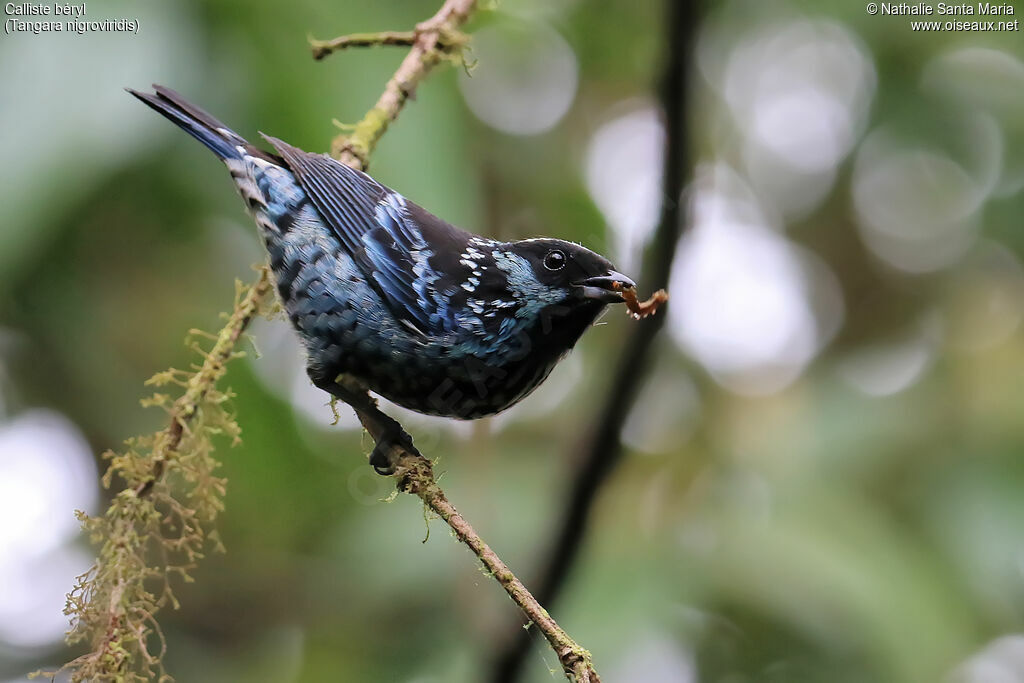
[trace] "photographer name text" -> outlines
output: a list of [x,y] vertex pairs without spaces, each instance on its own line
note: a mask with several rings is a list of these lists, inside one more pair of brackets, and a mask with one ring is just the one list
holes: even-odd
[[1014,6],[1009,3],[1001,3],[953,4],[940,2],[934,5],[922,2],[916,3],[887,3],[883,2],[878,4],[880,15],[913,16],[929,16],[933,15],[948,16],[1009,16],[1015,14]]

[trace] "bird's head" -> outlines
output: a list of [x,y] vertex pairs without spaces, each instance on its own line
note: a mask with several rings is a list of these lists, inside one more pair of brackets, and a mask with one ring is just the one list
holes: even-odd
[[615,270],[614,266],[602,256],[579,245],[561,240],[546,238],[519,241],[512,243],[513,252],[529,264],[533,278],[549,292],[558,296],[562,305],[577,305],[619,303],[623,302],[622,289],[636,287],[631,279]]

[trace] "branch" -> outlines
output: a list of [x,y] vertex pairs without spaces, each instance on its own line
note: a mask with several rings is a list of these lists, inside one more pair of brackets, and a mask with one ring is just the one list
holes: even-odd
[[[618,359],[613,381],[605,402],[596,413],[571,492],[561,515],[561,525],[553,535],[540,575],[538,597],[543,604],[551,605],[556,601],[579,555],[591,510],[600,490],[622,457],[621,431],[648,370],[653,343],[665,320],[665,316],[656,316],[644,324],[635,326]],[[665,119],[665,150],[660,218],[652,243],[647,249],[642,270],[646,279],[644,291],[667,288],[676,247],[683,228],[681,194],[686,174],[688,151],[686,135],[687,61],[692,51],[693,31],[696,24],[695,0],[669,0],[666,4],[665,64],[660,86],[660,99]],[[510,683],[517,680],[529,650],[531,634],[517,628],[493,662],[491,680],[495,683]]]
[[[114,497],[103,517],[89,517],[80,511],[77,515],[93,541],[102,544],[94,565],[78,579],[67,597],[65,612],[71,619],[68,644],[88,640],[92,650],[62,667],[71,671],[71,681],[121,681],[129,683],[165,678],[162,663],[163,637],[153,615],[167,604],[177,605],[169,580],[172,573],[185,578],[210,543],[217,547],[216,533],[207,531],[221,509],[225,482],[213,474],[216,466],[211,438],[220,433],[238,438],[238,426],[223,407],[229,396],[216,388],[230,360],[243,355],[235,349],[242,333],[268,300],[271,286],[268,268],[262,267],[255,283],[246,289],[239,285],[234,311],[207,353],[193,344],[205,359],[193,373],[171,370],[157,374],[147,385],[179,384],[185,390],[172,404],[166,394],[157,393],[143,404],[164,406],[172,418],[166,429],[149,436],[129,440],[126,453],[104,455],[112,461],[102,481],[109,488],[115,475],[126,482],[125,488]],[[188,483],[184,502],[177,500],[164,480],[171,470]],[[156,634],[161,649],[155,655],[149,651],[149,635]],[[164,583],[158,596],[147,584],[152,580]],[[148,558],[153,550],[159,551],[162,559],[154,566]]]
[[[226,433],[237,438],[238,428],[222,406],[230,396],[216,389],[229,361],[241,355],[235,347],[250,323],[270,300],[271,280],[265,266],[249,288],[240,288],[234,309],[199,368],[192,373],[171,370],[157,375],[150,384],[179,384],[185,391],[173,404],[168,395],[159,393],[145,403],[166,407],[171,417],[169,427],[148,437],[130,440],[127,453],[107,455],[113,460],[103,480],[108,487],[115,474],[125,480],[126,486],[113,500],[104,517],[79,516],[94,542],[103,543],[96,564],[80,577],[69,594],[65,612],[73,619],[68,644],[88,639],[93,650],[66,665],[73,681],[110,681],[137,682],[166,677],[162,663],[165,646],[154,614],[168,603],[177,606],[169,581],[174,572],[185,578],[209,543],[217,544],[215,533],[205,531],[222,508],[224,481],[212,475],[218,464],[212,457],[211,435]],[[354,168],[363,168],[374,146],[421,81],[454,48],[466,44],[458,30],[475,8],[475,0],[447,0],[434,17],[418,26],[412,34],[390,33],[346,37],[312,46],[324,54],[350,45],[409,44],[413,46],[377,102],[349,136],[339,136],[332,145],[333,155]],[[427,507],[442,518],[477,557],[552,646],[568,678],[577,683],[600,683],[589,653],[572,640],[446,498],[435,480],[430,462],[400,445],[391,445],[397,489],[419,496]],[[356,410],[365,428],[378,443],[385,433],[384,414]],[[186,482],[185,504],[171,494],[166,475],[173,471]],[[154,567],[146,557],[152,544],[160,551],[163,560]],[[158,595],[146,589],[147,581],[163,580],[163,591]],[[150,634],[156,634],[161,649],[151,654],[148,645]],[[174,565],[172,557],[182,557],[181,564]]]
[[476,555],[492,577],[499,583],[528,619],[546,639],[557,656],[568,679],[577,683],[600,683],[601,679],[594,668],[590,653],[571,639],[516,576],[499,557],[482,539],[448,500],[443,491],[436,483],[430,462],[424,458],[403,452],[399,457],[399,462],[394,475],[398,481],[397,485],[399,490],[419,496],[425,505],[445,521],[459,539]]
[[[453,46],[466,43],[457,30],[476,8],[476,0],[448,0],[432,18],[418,25],[412,35],[412,47],[393,76],[387,83],[383,92],[377,102],[356,125],[350,134],[337,136],[331,143],[331,155],[348,165],[358,169],[364,169],[376,144],[413,94],[420,81],[443,59],[447,57]],[[367,44],[384,44],[380,39]],[[315,57],[318,43],[313,42]],[[336,40],[344,41],[344,37]]]
[[176,454],[186,429],[198,412],[199,406],[225,373],[227,363],[239,355],[235,350],[238,341],[248,326],[264,305],[271,290],[271,283],[268,267],[259,268],[259,276],[239,300],[227,323],[221,330],[213,347],[208,353],[202,366],[188,381],[185,392],[174,403],[171,409],[171,422],[163,432],[158,433],[152,453],[152,475],[134,488],[135,495],[140,498],[147,495],[162,475],[166,462]]
[[321,60],[332,53],[352,47],[363,47],[383,45],[400,46],[413,46],[417,34],[413,31],[383,31],[374,33],[355,33],[324,41],[309,38],[312,53],[315,60]]
[[[309,42],[313,58],[319,61],[336,52],[352,47],[395,46],[413,46],[422,32],[422,27],[412,31],[387,31],[349,34],[325,41],[310,38]],[[437,47],[442,53],[449,54],[465,47],[469,41],[468,36],[449,27],[443,27],[438,30]]]

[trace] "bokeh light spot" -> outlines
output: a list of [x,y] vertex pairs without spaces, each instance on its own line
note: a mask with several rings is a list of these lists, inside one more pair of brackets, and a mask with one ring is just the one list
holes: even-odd
[[463,73],[458,82],[469,107],[478,118],[490,126],[504,132],[519,135],[532,135],[542,133],[554,127],[568,111],[575,95],[578,77],[578,66],[575,54],[563,37],[547,24],[539,21],[514,20],[510,18],[474,33],[473,51],[477,64],[471,75]]
[[78,523],[74,515],[76,508],[93,514],[98,502],[97,473],[91,449],[75,425],[59,414],[46,410],[33,410],[0,426],[0,593],[0,641],[17,647],[32,648],[43,647],[59,640],[68,626],[62,612],[65,593],[73,585],[74,577],[88,568],[89,560],[83,551],[66,546],[78,533]]
[[640,251],[655,228],[660,213],[663,157],[664,151],[664,129],[656,110],[647,104],[603,124],[595,133],[588,147],[586,159],[586,183],[590,195],[605,217],[614,233],[614,261],[621,271],[632,272],[638,265]]
[[724,386],[740,393],[756,395],[776,392],[793,381],[838,328],[843,309],[838,283],[824,263],[787,241],[758,218],[757,206],[741,196],[743,188],[735,176],[721,167],[702,176],[696,191],[693,229],[680,245],[673,271],[669,327],[674,335]]
[[977,228],[977,213],[983,196],[974,181],[959,164],[938,150],[900,148],[882,132],[873,136],[863,146],[854,169],[853,186],[854,205],[859,219],[858,224],[864,242],[879,259],[897,268],[916,273],[932,271],[950,265],[963,255],[975,239]]

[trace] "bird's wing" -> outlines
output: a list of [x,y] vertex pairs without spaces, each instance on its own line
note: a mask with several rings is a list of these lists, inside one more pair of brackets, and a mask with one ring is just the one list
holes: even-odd
[[457,278],[460,274],[439,272],[427,262],[439,249],[456,248],[470,238],[468,234],[443,222],[361,172],[350,168],[325,155],[308,153],[271,136],[264,136],[280,154],[334,234],[359,266],[369,282],[382,297],[398,321],[413,331],[425,336],[443,333],[452,329],[454,322],[447,309],[446,298],[437,289],[443,282]]

